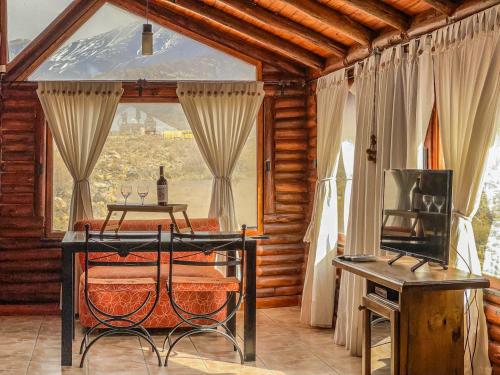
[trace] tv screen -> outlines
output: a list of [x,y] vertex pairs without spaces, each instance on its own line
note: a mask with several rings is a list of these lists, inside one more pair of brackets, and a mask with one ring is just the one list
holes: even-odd
[[438,262],[444,265],[448,265],[452,196],[452,171],[446,170],[414,170],[392,169],[384,172],[382,225],[381,234],[381,249],[413,256],[417,258]]

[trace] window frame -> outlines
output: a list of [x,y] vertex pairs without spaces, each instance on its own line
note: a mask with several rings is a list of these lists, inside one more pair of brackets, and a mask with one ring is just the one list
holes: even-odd
[[[156,82],[147,82],[139,80],[135,82],[123,82],[124,93],[119,103],[180,103],[176,93],[177,82],[170,81]],[[52,239],[62,239],[66,231],[61,231],[53,230],[53,164],[54,160],[53,139],[52,135],[47,125],[45,137],[46,144],[45,155],[46,172],[45,181],[46,188],[45,199],[45,238]],[[254,230],[252,227],[248,233],[255,234],[263,234],[263,220],[264,190],[263,186],[264,182],[263,157],[263,130],[264,118],[263,113],[264,109],[262,105],[256,119],[257,153],[256,167],[257,169],[257,184],[256,188],[257,200],[257,226]],[[257,76],[257,80],[261,80],[262,74],[261,64],[256,65]]]

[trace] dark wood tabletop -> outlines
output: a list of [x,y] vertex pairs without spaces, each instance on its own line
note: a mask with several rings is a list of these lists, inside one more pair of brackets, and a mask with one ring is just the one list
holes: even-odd
[[348,271],[365,278],[374,279],[382,285],[401,292],[406,288],[418,287],[421,288],[428,287],[437,290],[455,290],[485,288],[489,287],[489,281],[481,276],[462,271],[454,268],[449,268],[445,270],[440,266],[425,265],[414,272],[410,270],[411,266],[415,264],[415,259],[408,257],[403,257],[395,263],[391,265],[388,264],[389,257],[379,257],[376,261],[366,262],[355,262],[349,261],[336,257],[333,261],[333,265],[342,269]]

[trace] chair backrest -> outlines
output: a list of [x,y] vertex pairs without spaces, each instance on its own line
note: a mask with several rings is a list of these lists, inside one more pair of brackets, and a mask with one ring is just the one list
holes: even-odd
[[[207,319],[212,322],[212,328],[226,323],[235,314],[242,302],[243,298],[243,284],[245,268],[244,263],[246,247],[246,225],[242,226],[241,233],[222,233],[194,234],[176,233],[172,224],[170,227],[170,237],[169,252],[170,256],[167,289],[171,305],[174,311],[181,319],[184,323],[196,327],[195,321],[199,319]],[[175,296],[175,282],[174,284],[175,265],[181,265],[193,267],[221,266],[226,268],[227,277],[238,277],[238,290],[231,290],[227,295],[225,302],[215,310],[199,314],[187,310],[177,303]],[[217,322],[213,317],[229,305],[230,301],[234,297],[234,293],[238,293],[238,298],[232,306],[232,311],[228,311],[226,318],[222,321]],[[201,260],[188,256],[174,250],[180,243],[183,248],[195,254],[201,254],[207,257]],[[219,255],[214,259],[208,256]]]
[[[163,219],[158,220],[125,220],[122,225],[119,233],[124,233],[132,231],[155,231],[158,225],[162,225],[162,228],[169,228],[172,220]],[[214,233],[219,232],[219,224],[217,218],[195,218],[190,220],[192,226],[195,231]],[[102,227],[104,220],[100,219],[78,221],[74,226],[74,231],[85,231],[85,224],[89,224],[91,231],[99,231]],[[116,254],[112,254],[108,259],[110,261],[121,262],[138,261],[141,260],[134,255],[136,254],[131,254],[126,257],[121,257]],[[165,264],[169,264],[169,255],[167,252],[163,252],[161,256],[161,263]],[[83,253],[79,253],[79,259],[82,269],[85,267],[84,260],[85,257]],[[181,228],[185,226],[185,221],[180,218],[177,222]],[[98,254],[94,253],[89,254],[90,259],[100,256]],[[118,221],[110,220],[109,224],[114,225]]]

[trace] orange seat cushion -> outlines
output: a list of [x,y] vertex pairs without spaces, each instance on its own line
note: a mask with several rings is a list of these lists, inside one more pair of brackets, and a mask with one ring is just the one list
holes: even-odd
[[[92,292],[100,291],[111,292],[126,292],[131,290],[138,291],[155,291],[156,267],[103,266],[99,266],[89,269],[89,290]],[[198,266],[174,265],[173,287],[175,291],[237,291],[239,288],[239,281],[234,277],[226,277],[213,267],[207,266]],[[162,291],[167,282],[169,266],[162,264],[160,272]]]

